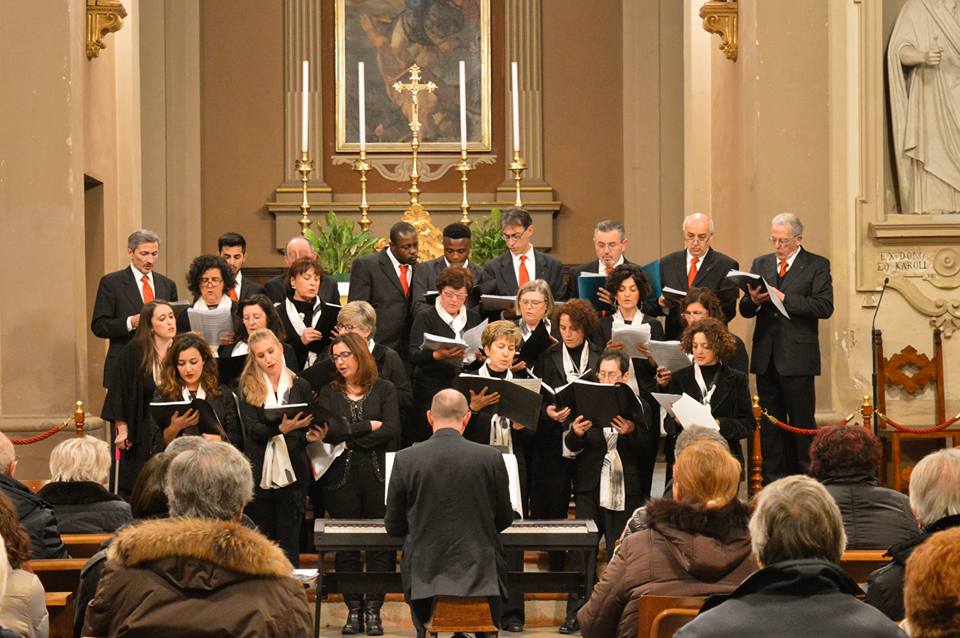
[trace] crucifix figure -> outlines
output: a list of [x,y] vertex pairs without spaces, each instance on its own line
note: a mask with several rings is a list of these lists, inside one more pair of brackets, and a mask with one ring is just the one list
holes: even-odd
[[411,186],[409,190],[411,204],[417,204],[420,191],[418,185],[419,175],[417,157],[420,143],[419,134],[421,126],[419,120],[419,93],[423,91],[433,93],[437,87],[432,81],[425,84],[421,84],[421,68],[415,64],[409,68],[410,82],[406,83],[398,81],[393,84],[393,89],[399,93],[406,91],[411,92],[412,104],[411,120],[409,124],[412,134],[411,144],[413,160],[411,175]]

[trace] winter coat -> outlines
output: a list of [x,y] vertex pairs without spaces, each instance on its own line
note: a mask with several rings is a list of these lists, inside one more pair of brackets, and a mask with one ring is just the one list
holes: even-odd
[[6,583],[6,588],[0,606],[0,625],[25,638],[46,638],[49,634],[49,618],[45,600],[45,591],[38,577],[34,574],[23,569],[10,570]]
[[219,636],[280,638],[309,636],[312,631],[311,611],[303,587],[292,576],[293,568],[280,549],[259,533],[232,521],[188,518],[174,518],[145,521],[122,529],[108,549],[108,559],[95,597],[88,607],[83,635],[91,637],[122,636],[189,636],[199,638]]
[[738,500],[732,501],[723,508],[708,510],[667,499],[658,499],[648,503],[641,528],[625,538],[584,607],[577,613],[584,638],[632,638],[637,635],[639,600],[642,595],[699,596],[721,592],[729,592],[758,567],[752,555],[748,526],[750,507]]
[[12,477],[0,474],[0,489],[11,501],[15,509],[19,521],[29,536],[30,544],[30,557],[34,559],[69,558],[69,554],[60,537],[58,522],[53,508],[40,497],[32,492],[24,485]]
[[61,533],[68,534],[89,534],[112,533],[132,520],[130,505],[117,496],[111,493],[98,483],[86,481],[55,481],[45,485],[37,494],[53,507],[56,513]]
[[839,507],[848,541],[846,549],[884,549],[917,536],[919,532],[919,526],[912,513],[908,498],[905,494],[877,485],[877,479],[870,473],[860,473],[821,479],[822,483],[834,499]]

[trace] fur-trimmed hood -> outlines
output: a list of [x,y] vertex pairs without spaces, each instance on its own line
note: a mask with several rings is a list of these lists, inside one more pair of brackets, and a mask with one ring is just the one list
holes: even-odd
[[723,507],[714,509],[704,509],[666,498],[652,500],[645,507],[646,525],[656,529],[668,527],[692,534],[700,534],[710,536],[724,542],[743,537],[746,532],[751,514],[751,506],[735,498]]
[[148,568],[162,575],[181,589],[216,589],[240,579],[253,577],[290,577],[294,569],[280,549],[257,531],[246,528],[237,522],[192,518],[172,518],[146,521],[129,526],[120,531],[108,551],[108,560],[118,561],[122,566]]

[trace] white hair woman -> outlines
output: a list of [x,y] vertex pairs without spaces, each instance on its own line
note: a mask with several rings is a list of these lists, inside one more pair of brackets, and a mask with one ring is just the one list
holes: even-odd
[[50,454],[49,464],[52,480],[38,492],[38,496],[54,507],[61,533],[112,533],[132,520],[130,505],[106,489],[110,465],[109,445],[105,442],[90,436],[69,438],[58,444]]

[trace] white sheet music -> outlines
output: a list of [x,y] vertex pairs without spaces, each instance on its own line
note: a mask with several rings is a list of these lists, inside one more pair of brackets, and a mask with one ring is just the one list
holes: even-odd
[[780,292],[778,289],[770,284],[764,279],[763,282],[770,296],[770,301],[785,318],[790,319],[789,315],[777,293]]
[[468,344],[463,340],[425,333],[423,342],[420,349],[429,350],[436,350],[447,347],[455,347],[468,348]]
[[720,431],[717,424],[709,406],[698,401],[689,395],[685,393],[672,405],[672,410],[676,419],[684,428],[697,425]]
[[481,338],[484,330],[488,324],[488,320],[484,319],[480,324],[464,332],[461,339],[467,344],[467,355],[474,354],[482,350],[482,343]]
[[683,369],[692,365],[692,361],[688,354],[681,349],[679,341],[658,341],[652,340],[647,344],[652,356],[656,361],[659,366],[663,366],[673,372]]
[[210,310],[201,310],[194,308],[188,308],[187,312],[191,330],[200,334],[215,351],[222,335],[233,331],[233,320],[230,307],[226,306]]
[[650,393],[665,411],[666,410],[672,417],[677,418],[673,411],[673,406],[681,397],[682,395],[666,393]]
[[632,358],[639,358],[646,359],[646,356],[637,350],[638,345],[645,346],[651,341],[651,325],[646,323],[634,324],[626,324],[615,322],[612,324],[611,341],[623,343],[624,348],[623,352]]

